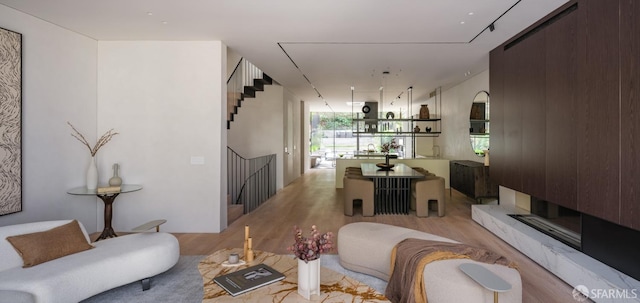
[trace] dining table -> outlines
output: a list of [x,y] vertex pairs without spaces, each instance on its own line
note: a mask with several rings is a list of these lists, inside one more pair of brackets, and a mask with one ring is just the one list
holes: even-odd
[[409,214],[411,199],[411,180],[416,179],[423,179],[425,175],[402,163],[393,164],[393,167],[389,167],[381,163],[378,165],[374,163],[361,163],[361,169],[363,177],[372,179],[374,183],[374,214]]

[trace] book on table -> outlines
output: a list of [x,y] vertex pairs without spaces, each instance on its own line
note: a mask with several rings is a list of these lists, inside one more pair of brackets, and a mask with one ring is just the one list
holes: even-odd
[[213,280],[231,295],[236,296],[274,282],[279,281],[285,278],[283,274],[264,264],[259,264],[241,270],[216,277]]

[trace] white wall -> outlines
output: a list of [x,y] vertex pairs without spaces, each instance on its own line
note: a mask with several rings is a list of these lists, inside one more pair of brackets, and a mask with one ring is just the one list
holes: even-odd
[[442,156],[448,159],[455,160],[470,160],[480,162],[484,162],[484,158],[477,156],[473,151],[470,144],[469,129],[470,125],[469,120],[470,112],[474,97],[480,91],[484,90],[490,93],[489,88],[489,71],[486,70],[471,77],[465,81],[449,89],[443,90],[442,95],[442,119],[443,133],[436,140],[435,144],[439,145]]
[[291,155],[293,158],[293,174],[291,177],[293,181],[301,175],[301,166],[304,159],[302,155],[302,149],[301,134],[304,129],[309,127],[303,127],[302,122],[300,117],[301,109],[302,104],[299,98],[294,95],[290,90],[284,89],[284,97],[285,103],[290,101],[293,106],[292,111],[293,121],[291,121],[293,124],[293,146],[291,151]]
[[247,159],[272,154],[276,154],[277,168],[277,175],[276,188],[280,190],[283,186],[283,154],[284,140],[283,136],[284,118],[283,108],[284,96],[284,91],[283,87],[274,83],[273,85],[264,85],[264,91],[256,92],[256,98],[245,98],[240,108],[238,108],[238,113],[231,124],[231,128],[227,132],[227,141],[228,146]]
[[225,82],[229,79],[237,65],[242,57],[241,55],[230,48],[227,48],[227,54],[226,58],[228,63],[226,67],[226,76],[224,80]]
[[[99,153],[98,164],[100,183],[106,183],[112,173],[111,166],[116,162],[120,164],[123,183],[141,184],[145,187],[139,192],[120,194],[114,205],[113,223],[116,230],[127,230],[149,220],[163,218],[169,220],[162,228],[170,232],[218,232],[226,227],[226,143],[224,139],[226,88],[223,84],[226,73],[226,47],[220,41],[191,42],[152,41],[100,41],[98,45],[98,134],[112,128],[120,133]],[[192,156],[204,159],[204,165],[191,165]]]
[[84,186],[84,176],[90,156],[87,149],[70,136],[71,129],[66,125],[67,120],[71,122],[91,141],[95,143],[96,121],[96,79],[97,45],[96,41],[4,6],[0,4],[0,27],[22,33],[22,77],[22,95],[23,99],[22,116],[22,168],[23,212],[0,216],[0,226],[44,220],[51,220],[75,218],[84,224],[89,231],[96,231],[96,209],[101,202],[94,197],[71,196],[65,193],[68,189],[79,186]]

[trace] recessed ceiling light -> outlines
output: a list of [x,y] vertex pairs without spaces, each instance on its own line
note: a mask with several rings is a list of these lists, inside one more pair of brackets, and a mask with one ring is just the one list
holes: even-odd
[[469,16],[474,15],[474,12],[469,12],[468,14]]
[[461,21],[460,24],[465,24],[465,21]]
[[153,14],[153,12],[148,12],[146,13],[148,16],[152,16]]
[[162,21],[162,24],[166,24],[165,25],[169,23],[166,21]]

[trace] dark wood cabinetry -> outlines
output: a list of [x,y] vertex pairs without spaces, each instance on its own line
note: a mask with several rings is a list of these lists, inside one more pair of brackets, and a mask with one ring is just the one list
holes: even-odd
[[619,149],[620,145],[619,134],[620,113],[619,48],[619,9],[617,1],[591,0],[579,1],[578,46],[578,94],[580,102],[578,109],[577,147],[578,153],[578,210],[614,222],[619,222],[619,208],[620,162]]
[[[545,71],[544,67],[545,63],[545,46],[545,29],[534,34],[505,50],[505,57],[509,66],[508,62],[514,62],[510,69],[505,69],[506,73],[511,76],[505,79],[505,91],[506,107],[511,108],[510,112],[514,112],[514,117],[509,118],[510,123],[506,129],[519,129],[519,138],[514,137],[512,144],[518,144],[514,149],[513,159],[514,172],[518,166],[519,174],[520,190],[539,197],[545,195],[545,136],[546,132],[545,91]],[[515,152],[519,152],[520,158],[519,160]]]
[[545,32],[546,46],[545,44],[546,58],[545,66],[546,74],[545,92],[546,108],[546,177],[546,196],[541,196],[554,203],[572,209],[577,209],[577,148],[576,144],[577,106],[577,11],[572,11],[562,18],[549,25]]
[[640,230],[640,120],[640,20],[640,3],[636,0],[573,0],[492,51],[490,55],[490,85],[492,96],[492,138],[491,165],[497,169],[493,179],[501,185],[619,224]]
[[464,194],[477,200],[481,198],[498,196],[498,186],[491,181],[489,173],[489,166],[486,166],[482,163],[464,160],[457,160],[455,161],[450,161],[450,187],[459,191]]
[[640,180],[640,33],[640,2],[636,0],[621,0],[620,5],[620,57],[621,67],[620,71],[621,110],[621,153],[621,184],[620,224],[640,230],[640,184],[637,180]]
[[[505,170],[502,171],[502,185],[522,192],[522,104],[519,92],[527,78],[523,73],[519,72],[526,64],[522,59],[520,52],[517,49],[510,52],[503,51],[504,61],[504,74],[510,76],[504,78],[504,99],[497,102],[502,105],[504,115],[503,119],[504,151],[503,157],[504,165]],[[496,101],[492,97],[492,105]]]

